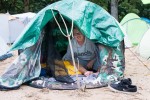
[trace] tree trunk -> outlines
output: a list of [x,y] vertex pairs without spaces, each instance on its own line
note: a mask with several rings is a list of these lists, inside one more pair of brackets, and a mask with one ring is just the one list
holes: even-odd
[[111,5],[110,3],[111,7],[111,10],[110,8],[111,11],[110,10],[111,14],[117,21],[118,19],[118,0],[111,0]]
[[24,12],[28,12],[29,10],[29,0],[24,0]]

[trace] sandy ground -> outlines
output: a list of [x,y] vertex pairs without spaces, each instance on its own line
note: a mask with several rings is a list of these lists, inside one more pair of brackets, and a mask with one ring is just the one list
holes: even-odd
[[[39,89],[23,85],[18,90],[4,91],[0,91],[0,100],[150,100],[150,62],[146,61],[144,61],[144,64],[140,62],[138,58],[128,49],[126,49],[125,54],[126,60],[126,64],[125,77],[127,78],[131,78],[133,82],[133,84],[137,86],[138,87],[138,91],[135,93],[117,93],[113,92],[107,87],[100,88],[94,89],[88,89],[84,92],[83,92],[79,90],[55,90],[43,89]],[[4,71],[9,65],[16,57],[16,54],[15,56],[5,60],[5,61],[0,62],[0,76]],[[134,51],[134,49],[131,50]],[[144,60],[142,59],[141,59],[142,61]],[[145,63],[145,67],[144,65]]]

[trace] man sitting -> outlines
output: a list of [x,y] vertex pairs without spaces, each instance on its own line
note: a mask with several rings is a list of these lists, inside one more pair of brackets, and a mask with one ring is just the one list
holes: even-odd
[[[74,28],[73,31],[73,36],[74,36],[71,41],[72,45],[72,47],[74,55],[76,67],[78,67],[78,61],[79,63],[79,69],[78,69],[83,75],[88,76],[94,72],[98,72],[98,68],[99,69],[101,64],[100,63],[98,59],[98,49],[94,43],[88,39],[76,28]],[[73,61],[72,60],[70,47],[69,45],[66,53],[63,58],[63,60],[68,61],[69,61],[71,65],[73,65]]]

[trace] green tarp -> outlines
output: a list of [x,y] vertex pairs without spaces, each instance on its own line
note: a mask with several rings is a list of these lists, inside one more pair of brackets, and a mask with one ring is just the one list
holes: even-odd
[[102,8],[95,4],[84,0],[64,0],[52,4],[46,7],[40,11],[32,21],[25,29],[20,36],[15,42],[11,48],[10,50],[21,49],[23,49],[31,46],[35,44],[37,41],[40,35],[42,29],[46,24],[46,23],[54,18],[50,9],[54,10],[55,14],[58,14],[58,12],[69,21],[71,22],[72,18],[75,24],[79,27],[82,32],[90,39],[98,43],[101,43],[105,45],[113,47],[117,47],[119,45],[120,41],[122,41],[124,36],[120,28],[112,16],[111,16]]
[[[52,14],[51,8],[53,10],[56,18],[58,18],[58,12],[62,15],[64,19],[71,23],[73,19],[74,23],[86,37],[97,43],[99,51],[99,59],[102,65],[101,64],[100,74],[93,81],[87,80],[85,85],[90,85],[90,88],[100,87],[107,84],[111,81],[114,81],[122,77],[124,72],[125,67],[125,63],[123,45],[120,44],[123,39],[124,35],[116,20],[108,13],[104,9],[97,5],[88,1],[82,0],[63,0],[58,2],[57,2],[50,5],[41,10],[33,19],[23,31],[22,33],[12,46],[10,50],[24,49],[24,52],[19,55],[19,56],[10,66],[0,78],[0,90],[7,89],[13,89],[17,88],[22,84],[30,81],[34,79],[39,77],[41,70],[41,57],[44,57],[43,53],[44,47],[48,48],[48,52],[44,52],[45,55],[48,55],[48,61],[46,58],[45,62],[49,62],[55,60],[56,56],[56,49],[53,44],[53,37],[59,37],[57,36],[52,36],[55,29],[51,28],[57,25]],[[52,89],[66,89],[66,87],[63,87],[61,82],[56,81],[56,83],[51,82],[50,80],[46,80],[46,85],[43,80],[44,87]],[[71,85],[67,84],[72,89],[77,89]],[[47,64],[53,67],[60,67],[57,65],[53,64],[54,66]],[[44,42],[45,36],[48,41]],[[58,32],[59,36],[62,35],[60,32]],[[63,79],[62,75],[60,78]]]

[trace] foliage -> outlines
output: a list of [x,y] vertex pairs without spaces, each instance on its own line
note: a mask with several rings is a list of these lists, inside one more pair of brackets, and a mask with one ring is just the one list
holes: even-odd
[[[23,13],[24,11],[25,4],[24,6],[26,0],[0,0],[0,13],[6,13],[8,11],[10,14]],[[58,0],[29,0],[29,6],[28,4],[29,8],[29,11],[32,12],[37,12],[49,4],[54,3],[52,2],[60,1]]]
[[131,13],[135,13],[141,17],[145,17],[150,18],[150,13],[147,12],[150,12],[150,4],[148,5],[143,5],[141,1],[142,0],[119,0],[118,5],[119,3],[118,11],[119,9],[119,19],[121,20],[126,14]]
[[[25,6],[28,6],[29,7],[28,11],[37,13],[39,11],[46,6],[54,2],[58,1],[60,0],[0,0],[0,13],[6,13],[7,11],[11,14],[21,13],[25,12],[24,7],[25,9]],[[145,17],[150,18],[150,4],[144,5],[142,4],[141,0],[118,0],[118,12],[119,20],[121,20],[126,14],[131,13],[135,13],[139,15],[141,17]],[[99,5],[109,12],[110,10],[110,0],[88,0]],[[25,5],[25,1],[26,2],[29,1],[29,5],[26,5]]]
[[109,9],[108,4],[108,0],[88,0],[90,1],[97,4],[98,5],[99,5],[103,8],[108,11],[109,10],[108,7]]
[[7,11],[9,12],[16,13],[20,13],[24,11],[22,10],[23,2],[20,0],[1,0],[0,3],[0,13],[6,13]]
[[[135,13],[141,17],[145,17],[150,19],[150,4],[144,5],[141,0],[118,0],[118,10],[119,22],[126,14],[131,13]],[[106,10],[109,12],[110,12],[110,0],[88,0],[91,1],[101,6]]]

